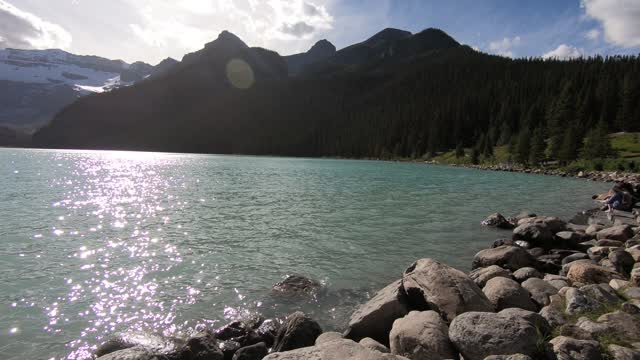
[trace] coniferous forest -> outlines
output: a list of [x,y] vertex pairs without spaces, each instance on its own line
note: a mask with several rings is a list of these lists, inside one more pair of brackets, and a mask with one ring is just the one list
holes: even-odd
[[[513,59],[484,54],[458,43],[440,30],[428,29],[415,35],[388,28],[364,42],[339,51],[327,59],[309,66],[296,77],[287,75],[287,63],[276,53],[258,48],[250,48],[232,34],[225,33],[202,50],[186,57],[180,65],[164,76],[130,87],[81,99],[60,112],[49,126],[34,135],[34,145],[45,147],[145,150],[207,153],[370,158],[423,158],[454,149],[457,156],[470,156],[473,163],[492,158],[495,146],[507,146],[513,162],[532,165],[551,160],[567,165],[578,158],[589,159],[605,158],[611,155],[607,133],[640,131],[640,58],[635,56],[595,57],[571,60]],[[226,65],[233,59],[242,59],[251,69],[251,87],[239,88],[229,80]]]

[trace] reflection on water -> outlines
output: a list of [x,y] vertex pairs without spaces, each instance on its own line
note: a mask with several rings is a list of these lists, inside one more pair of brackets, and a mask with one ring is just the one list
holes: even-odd
[[[565,216],[590,203],[586,195],[604,189],[607,185],[563,179],[389,163],[115,152],[35,151],[0,149],[0,199],[3,204],[0,214],[0,325],[0,352],[7,358],[88,358],[99,342],[114,331],[143,330],[177,336],[257,312],[276,317],[301,308],[321,320],[325,328],[341,327],[351,310],[374,290],[399,277],[403,268],[420,256],[433,256],[465,269],[472,255],[498,234],[477,226],[483,215],[496,210],[515,212],[525,208]],[[321,279],[327,289],[315,299],[305,300],[273,297],[269,291],[271,285],[294,272]]]

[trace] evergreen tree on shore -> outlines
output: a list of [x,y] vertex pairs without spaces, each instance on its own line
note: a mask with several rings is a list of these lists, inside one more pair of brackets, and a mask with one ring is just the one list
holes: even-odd
[[546,145],[544,141],[544,136],[542,128],[540,126],[534,130],[533,135],[531,141],[531,148],[529,154],[529,164],[533,166],[540,166],[545,158],[545,151]]

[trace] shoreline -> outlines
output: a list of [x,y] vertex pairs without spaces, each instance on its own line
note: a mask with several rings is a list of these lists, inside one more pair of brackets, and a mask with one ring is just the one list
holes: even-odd
[[[234,322],[217,329],[208,329],[187,339],[139,338],[116,336],[98,348],[99,359],[173,359],[292,360],[316,358],[329,359],[457,359],[462,356],[466,360],[507,359],[636,359],[640,354],[640,218],[633,213],[617,212],[611,221],[599,210],[585,210],[571,221],[525,213],[509,219],[497,213],[484,220],[483,225],[512,231],[512,237],[499,239],[475,255],[470,272],[464,272],[432,259],[420,259],[406,269],[400,279],[388,285],[355,310],[344,333],[323,332],[318,323],[299,311],[283,319],[252,319]],[[318,282],[302,277],[292,277],[274,286],[274,291],[296,296],[314,294],[321,286]],[[594,181],[630,181],[635,196],[640,195],[640,174],[602,173],[582,175]],[[508,171],[491,168],[477,170]]]

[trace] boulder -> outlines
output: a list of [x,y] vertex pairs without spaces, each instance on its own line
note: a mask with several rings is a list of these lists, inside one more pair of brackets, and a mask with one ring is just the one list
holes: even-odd
[[371,338],[365,338],[363,339],[358,343],[366,348],[384,353],[389,353],[391,352],[389,348]]
[[280,329],[276,337],[273,348],[273,352],[279,352],[291,350],[314,345],[316,338],[322,334],[322,330],[319,324],[301,312],[295,312],[287,317],[286,321]]
[[552,246],[554,239],[554,234],[548,227],[543,224],[528,223],[517,226],[513,231],[513,240],[519,240],[526,241],[535,247],[539,247],[538,246],[546,248]]
[[[150,352],[146,349],[139,346],[134,346],[136,347],[127,348],[108,353],[104,355],[99,357],[98,359],[103,360],[160,360],[161,358],[157,355]],[[214,360],[223,360],[221,358]]]
[[499,312],[499,314],[506,316],[513,317],[521,318],[529,322],[535,327],[544,335],[546,335],[550,333],[552,329],[548,321],[542,316],[538,313],[518,308],[509,308]]
[[514,246],[501,246],[493,249],[486,249],[481,251],[476,254],[473,261],[472,268],[475,269],[482,267],[487,267],[493,265],[497,265],[513,271],[523,267],[530,267],[536,264],[535,258],[526,250],[520,247]]
[[550,297],[550,304],[542,308],[539,313],[549,324],[551,327],[555,328],[564,325],[567,321],[567,317],[565,313],[563,308],[564,304],[564,299],[559,295],[554,295]]
[[514,277],[516,281],[520,282],[520,283],[530,278],[541,278],[544,276],[539,271],[534,268],[530,267],[525,267],[519,269],[513,273],[513,277]]
[[608,283],[612,279],[621,278],[619,274],[606,269],[604,267],[597,265],[580,261],[570,263],[573,264],[568,271],[567,276],[571,282],[576,282],[588,284],[591,283]]
[[579,340],[564,336],[560,336],[551,340],[550,343],[553,347],[553,351],[557,359],[558,360],[598,360],[602,359],[599,343],[597,341]]
[[249,346],[243,347],[236,351],[232,359],[235,360],[262,360],[268,353],[268,348],[264,342],[262,342]]
[[116,334],[100,345],[95,352],[96,357],[98,357],[117,351],[135,347],[146,349],[149,353],[160,354],[169,354],[174,352],[183,345],[183,341],[173,338],[167,338],[157,335],[144,332],[127,332]]
[[601,247],[624,247],[624,243],[622,241],[606,239],[602,239],[597,241],[596,246]]
[[603,239],[618,240],[623,242],[633,237],[634,235],[632,228],[628,225],[619,225],[607,228],[606,228],[597,232],[596,237],[599,240]]
[[268,319],[264,321],[260,325],[256,331],[257,335],[259,336],[261,341],[265,342],[266,346],[270,348],[273,344],[276,336],[280,328],[280,323],[273,319]]
[[514,225],[507,220],[504,216],[499,213],[495,213],[490,215],[484,220],[480,223],[484,226],[500,228],[501,229],[509,229],[509,230],[514,228]]
[[236,321],[231,323],[230,323],[219,328],[214,331],[214,336],[219,340],[229,340],[235,338],[240,337],[246,334],[248,330],[246,324],[240,321]]
[[634,260],[636,263],[640,262],[640,245],[636,245],[631,247],[626,248],[626,251],[631,254],[634,259]]
[[391,353],[403,356],[413,360],[436,360],[441,359],[456,358],[458,354],[449,339],[447,325],[437,312],[431,311],[417,312],[419,311],[411,311],[408,315],[395,321],[391,332],[389,336]]
[[568,248],[572,248],[576,247],[579,243],[583,241],[583,237],[581,234],[571,231],[562,231],[555,234],[556,244],[563,247]]
[[180,353],[183,358],[198,360],[223,360],[224,356],[223,352],[219,347],[219,343],[212,332],[205,331],[197,334],[188,339],[185,346],[181,349]]
[[607,349],[612,358],[616,360],[640,360],[640,351],[633,349],[613,344],[610,344]]
[[518,221],[518,225],[533,224],[543,225],[549,229],[553,234],[564,231],[566,230],[567,224],[566,222],[556,217],[538,216],[539,217],[534,217],[522,219]]
[[636,341],[640,340],[640,317],[621,311],[616,311],[616,312],[604,314],[597,319],[598,322],[606,324],[611,330],[611,331],[631,340]]
[[366,337],[370,337],[384,344],[388,343],[388,335],[392,327],[395,320],[407,314],[408,310],[406,294],[402,284],[402,279],[392,283],[376,293],[370,300],[356,310],[351,316],[345,337],[353,340],[358,341]]
[[634,267],[630,273],[630,283],[634,286],[640,287],[640,267]]
[[536,247],[534,248],[528,249],[528,252],[535,258],[536,258],[545,254],[546,252],[546,250],[540,247]]
[[542,308],[550,303],[549,297],[558,293],[558,289],[544,280],[537,278],[530,278],[522,283],[523,288],[530,293],[531,299],[536,303],[538,307]]
[[324,333],[323,333],[319,336],[318,337],[315,342],[315,345],[319,345],[326,342],[343,339],[343,334],[336,332],[326,332]]
[[590,224],[585,231],[585,234],[588,235],[592,236],[596,236],[597,233],[603,229],[604,229],[604,226],[603,225],[595,224]]
[[498,311],[509,308],[519,308],[527,310],[536,311],[536,305],[531,301],[529,292],[520,286],[516,281],[501,277],[497,277],[488,281],[482,291],[489,300]]
[[563,265],[579,260],[588,259],[589,257],[588,255],[584,253],[579,252],[577,253],[576,253],[569,255],[562,259],[562,265]]
[[588,296],[578,289],[574,288],[568,288],[565,294],[565,301],[566,305],[565,312],[570,315],[573,315],[581,313],[590,311],[594,311],[601,308],[602,304],[592,298]]
[[487,281],[495,277],[500,277],[511,278],[511,272],[499,266],[495,265],[491,265],[491,266],[479,268],[473,270],[469,273],[469,277],[481,288],[485,286]]
[[617,250],[609,253],[608,258],[616,269],[616,271],[622,274],[630,274],[633,268],[635,261],[631,255],[631,254],[626,251],[622,250]]
[[536,352],[538,337],[537,330],[531,323],[520,317],[508,314],[477,312],[467,312],[458,316],[453,320],[449,329],[449,336],[454,345],[458,349],[465,360],[482,360],[491,355],[499,355],[522,354],[531,356]]
[[621,300],[616,293],[614,289],[607,284],[591,284],[580,287],[580,291],[582,292],[587,296],[588,296],[603,304],[620,302]]
[[631,286],[631,284],[629,281],[618,279],[614,279],[610,281],[609,284],[614,290],[619,291],[623,290],[623,289]]
[[486,357],[484,360],[533,360],[532,358],[526,355],[520,354],[515,354],[511,355],[494,355]]
[[319,345],[307,347],[291,351],[277,353],[273,353],[265,357],[263,360],[346,360],[350,359],[355,360],[408,360],[403,357],[372,350],[349,339],[337,340],[324,343]]
[[421,259],[414,263],[404,272],[403,285],[412,308],[420,310],[434,310],[441,314],[445,320],[450,321],[459,314],[469,311],[493,311],[493,306],[480,289],[465,273],[432,259]]
[[315,280],[299,275],[291,275],[286,277],[283,281],[277,283],[273,286],[272,290],[277,293],[293,295],[298,295],[302,294],[307,295],[316,295],[322,287],[321,283]]
[[223,353],[224,359],[227,360],[232,360],[232,359],[235,354],[242,346],[239,342],[231,340],[226,340],[228,341],[223,341],[219,343],[219,348]]

